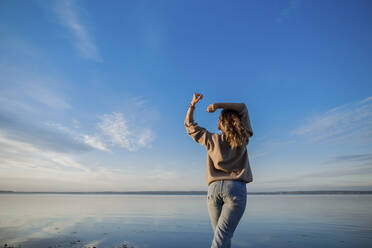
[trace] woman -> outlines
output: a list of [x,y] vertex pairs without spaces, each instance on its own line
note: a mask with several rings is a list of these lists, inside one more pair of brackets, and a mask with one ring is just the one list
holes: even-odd
[[207,151],[207,161],[206,180],[208,187],[208,194],[207,198],[208,210],[211,222],[214,232],[214,237],[212,243],[212,248],[227,248],[231,247],[231,239],[236,228],[244,212],[246,204],[246,183],[252,182],[252,174],[248,158],[246,145],[253,134],[247,109],[245,103],[215,103],[208,106],[207,112],[212,113],[219,109],[223,109],[220,115],[218,123],[218,128],[223,134],[211,133],[201,127],[193,120],[193,115],[196,104],[203,98],[202,94],[194,94],[193,98],[190,104],[184,123],[188,134],[197,142],[204,146]]

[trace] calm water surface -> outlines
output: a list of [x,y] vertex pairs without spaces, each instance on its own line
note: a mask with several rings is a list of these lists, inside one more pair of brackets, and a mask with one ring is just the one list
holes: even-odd
[[[178,247],[210,247],[212,232],[206,206],[206,196],[172,196],[150,195],[86,195],[32,194],[0,194],[0,248],[6,244],[24,248],[63,247],[122,247],[123,243],[130,247],[147,247],[151,248]],[[257,196],[248,196],[246,211],[235,233],[232,244],[233,247],[250,247],[254,248],[277,247],[302,247],[306,248],[329,247],[351,247],[355,248],[372,247],[372,195],[261,195]]]

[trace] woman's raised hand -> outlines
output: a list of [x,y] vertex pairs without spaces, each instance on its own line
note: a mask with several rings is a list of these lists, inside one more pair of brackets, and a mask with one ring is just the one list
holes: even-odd
[[195,106],[199,101],[200,100],[204,97],[203,96],[201,93],[194,93],[193,98],[191,104],[193,106]]
[[215,112],[217,108],[216,108],[215,104],[210,104],[207,108],[207,112],[211,113]]

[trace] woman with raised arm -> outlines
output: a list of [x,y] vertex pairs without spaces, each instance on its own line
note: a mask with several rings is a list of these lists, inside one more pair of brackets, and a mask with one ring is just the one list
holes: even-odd
[[207,112],[212,113],[219,109],[223,109],[219,117],[218,124],[218,128],[223,134],[211,133],[194,122],[193,115],[196,104],[202,99],[203,95],[198,93],[194,95],[189,107],[184,123],[188,134],[192,139],[205,147],[207,151],[206,176],[206,180],[208,187],[207,205],[212,227],[214,231],[214,235],[211,248],[230,248],[233,234],[245,210],[247,197],[246,184],[253,181],[246,147],[253,132],[251,126],[247,108],[244,103],[216,103],[208,105]]

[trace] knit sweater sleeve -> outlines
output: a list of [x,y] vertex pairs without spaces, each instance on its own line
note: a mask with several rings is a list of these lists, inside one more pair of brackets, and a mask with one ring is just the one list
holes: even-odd
[[248,110],[245,104],[243,103],[241,103],[241,110],[239,112],[240,117],[241,115],[241,120],[244,126],[248,131],[249,134],[250,132],[250,136],[253,136],[253,132],[249,117]]
[[214,145],[212,137],[213,133],[211,133],[206,129],[202,127],[199,126],[198,123],[194,122],[193,117],[193,113],[194,109],[193,108],[189,108],[185,119],[184,124],[186,128],[187,134],[196,142],[206,147],[207,150],[213,149]]

